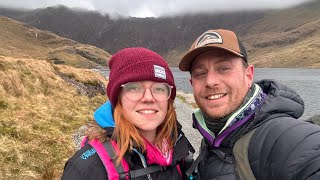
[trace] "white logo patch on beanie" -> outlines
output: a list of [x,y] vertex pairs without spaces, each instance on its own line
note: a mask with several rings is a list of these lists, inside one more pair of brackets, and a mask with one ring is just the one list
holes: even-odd
[[162,67],[157,65],[154,65],[154,69],[155,77],[161,78],[162,79],[166,79],[166,75],[165,68]]

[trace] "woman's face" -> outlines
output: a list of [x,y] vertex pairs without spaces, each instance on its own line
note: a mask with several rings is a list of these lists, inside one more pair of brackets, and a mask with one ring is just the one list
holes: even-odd
[[163,98],[167,95],[169,97],[167,90],[170,94],[171,88],[166,85],[167,84],[150,81],[141,81],[137,82],[128,83],[123,86],[120,95],[120,100],[125,114],[127,119],[138,129],[141,135],[148,139],[152,136],[151,139],[154,139],[156,134],[157,128],[164,120],[166,116],[168,108],[168,99]]

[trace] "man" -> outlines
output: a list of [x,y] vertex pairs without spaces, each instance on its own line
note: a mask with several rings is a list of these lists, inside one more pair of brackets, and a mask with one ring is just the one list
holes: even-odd
[[197,179],[216,179],[231,180],[236,179],[283,180],[320,179],[320,126],[299,120],[304,111],[304,104],[302,99],[291,89],[273,80],[264,80],[253,83],[254,69],[253,65],[248,64],[248,59],[245,49],[234,32],[227,30],[220,29],[207,31],[197,38],[186,55],[181,60],[179,64],[180,70],[191,72],[191,83],[195,100],[199,108],[193,112],[193,125],[204,136],[200,150],[200,155],[193,165],[198,171]]

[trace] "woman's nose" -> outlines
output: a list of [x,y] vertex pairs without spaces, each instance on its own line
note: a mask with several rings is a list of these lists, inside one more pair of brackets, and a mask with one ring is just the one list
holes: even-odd
[[142,98],[141,101],[155,101],[155,99],[152,94],[152,91],[148,88],[146,88]]

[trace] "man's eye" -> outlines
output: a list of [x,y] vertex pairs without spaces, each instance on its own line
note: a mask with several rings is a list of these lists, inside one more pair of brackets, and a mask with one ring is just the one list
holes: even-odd
[[227,71],[231,69],[230,67],[224,66],[226,67],[221,67],[217,70],[220,72],[222,72]]
[[192,75],[193,77],[198,78],[202,77],[206,75],[206,72],[201,72],[203,71],[200,72],[196,72],[192,73]]

